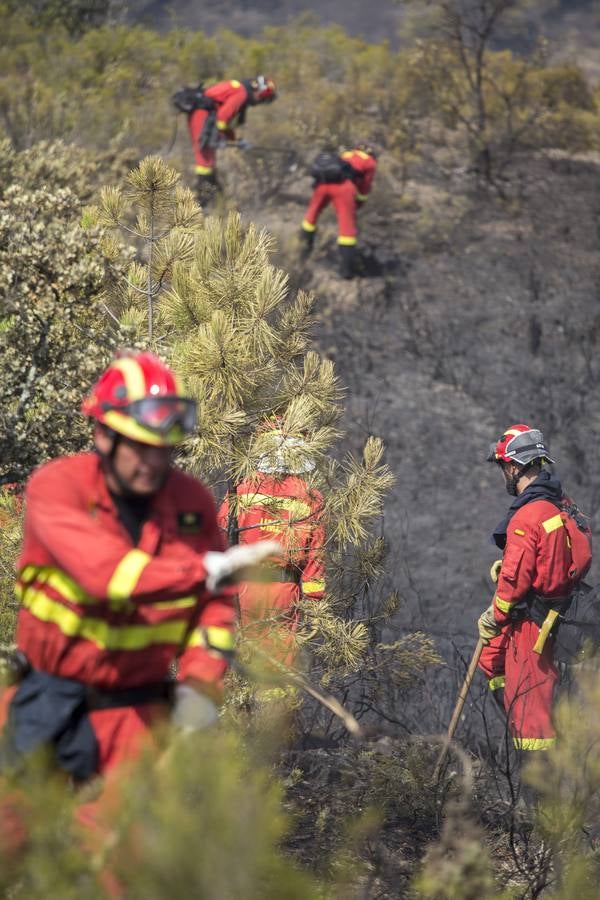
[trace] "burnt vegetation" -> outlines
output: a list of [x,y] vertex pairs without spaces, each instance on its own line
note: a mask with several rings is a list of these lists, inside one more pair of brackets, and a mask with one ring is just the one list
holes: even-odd
[[[202,410],[209,425],[187,449],[184,463],[208,477],[218,495],[251,464],[252,430],[264,411],[264,385],[282,390],[294,416],[309,415],[333,534],[327,572],[336,590],[303,632],[308,678],[344,703],[364,729],[361,741],[350,738],[340,718],[313,699],[266,713],[244,674],[232,674],[225,724],[218,736],[175,748],[181,765],[140,772],[115,841],[117,865],[129,896],[197,896],[409,898],[596,898],[598,881],[597,808],[599,792],[597,676],[593,661],[562,690],[558,747],[523,777],[483,681],[475,681],[454,747],[437,783],[431,780],[441,740],[475,643],[475,620],[492,594],[486,571],[496,554],[485,538],[503,514],[507,496],[482,461],[488,443],[510,421],[533,421],[544,430],[566,487],[597,528],[600,523],[600,478],[595,443],[600,426],[598,386],[600,337],[600,94],[585,52],[558,55],[556,41],[566,14],[593,28],[598,14],[591,4],[440,0],[397,7],[403,29],[396,50],[302,19],[245,36],[222,27],[209,34],[178,23],[160,33],[139,23],[150,4],[84,3],[0,3],[5,38],[0,93],[0,374],[3,387],[0,519],[0,641],[7,648],[13,639],[12,569],[19,544],[20,503],[14,490],[41,461],[87,445],[75,402],[117,343],[148,344],[176,360],[204,402],[214,379],[197,347],[220,353],[236,377]],[[245,154],[229,149],[219,160],[226,196],[208,218],[195,207],[186,123],[169,110],[169,95],[184,82],[252,75],[258,68],[274,74],[281,95],[274,105],[250,111],[244,133],[255,146]],[[311,259],[300,261],[298,231],[310,190],[309,161],[322,146],[349,146],[361,139],[376,140],[382,149],[373,192],[360,216],[360,274],[350,283],[337,279],[334,218],[323,217]],[[3,865],[0,883],[11,897],[96,896],[99,861],[77,857],[59,789],[33,774],[38,801],[30,812],[34,836],[26,863]],[[164,246],[149,250],[148,181],[161,196]],[[201,830],[211,834],[212,869],[195,846]],[[258,369],[255,323],[266,326]],[[345,519],[358,522],[355,541],[343,537]],[[257,313],[256,281],[267,300]]]

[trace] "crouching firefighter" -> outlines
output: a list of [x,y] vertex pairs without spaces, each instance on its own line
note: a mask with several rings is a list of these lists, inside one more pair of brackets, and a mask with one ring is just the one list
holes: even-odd
[[377,165],[377,153],[372,145],[364,143],[354,149],[345,151],[340,154],[324,151],[317,156],[310,170],[313,181],[313,192],[302,224],[301,237],[304,259],[308,256],[313,248],[318,219],[325,208],[332,203],[337,218],[340,261],[340,273],[343,278],[352,278],[356,273],[357,211],[365,204],[371,189]]
[[581,581],[591,565],[591,533],[581,513],[563,492],[560,482],[546,466],[554,462],[547,449],[542,432],[524,424],[509,427],[497,442],[491,446],[487,460],[497,464],[503,475],[507,491],[514,499],[505,518],[495,530],[492,539],[503,552],[502,559],[493,564],[491,575],[497,586],[492,603],[478,620],[479,634],[485,645],[479,663],[495,696],[506,712],[514,746],[521,751],[547,750],[556,740],[552,717],[552,705],[558,674],[554,659],[555,637]]
[[[18,681],[0,697],[1,726],[0,761],[4,770],[19,771],[19,761],[43,746],[49,750],[55,764],[78,785],[101,773],[107,786],[118,780],[118,771],[153,744],[152,726],[169,718],[184,729],[198,729],[216,722],[227,658],[233,647],[234,607],[230,589],[222,587],[248,574],[252,565],[274,549],[269,543],[227,550],[217,523],[214,500],[204,484],[173,466],[173,450],[195,428],[196,406],[183,392],[173,372],[152,353],[119,354],[106,369],[83,402],[82,412],[94,421],[94,451],[56,459],[38,468],[27,484],[23,547],[18,561],[17,594],[20,600],[16,639],[20,671]],[[79,807],[82,822],[94,829],[102,817],[102,797]],[[170,677],[177,660],[177,679]]]
[[243,140],[236,140],[236,128],[244,124],[248,107],[271,102],[276,98],[276,88],[272,79],[261,74],[254,78],[243,80],[231,80],[217,83],[206,88],[184,89],[174,95],[173,101],[178,109],[188,114],[188,127],[195,159],[198,182],[197,188],[199,202],[204,205],[212,200],[216,192],[221,190],[216,171],[216,150],[234,142],[243,150],[250,145]]

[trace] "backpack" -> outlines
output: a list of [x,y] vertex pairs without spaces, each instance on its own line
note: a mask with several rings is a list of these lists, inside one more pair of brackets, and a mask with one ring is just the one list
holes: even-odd
[[352,179],[356,176],[356,172],[349,163],[344,160],[336,153],[328,151],[322,151],[315,158],[310,168],[309,173],[317,183],[340,183],[348,179]]
[[202,83],[196,87],[186,86],[174,93],[171,98],[171,102],[177,111],[189,114],[199,109],[212,110],[215,108],[215,102],[212,98],[205,96]]
[[600,590],[582,582],[575,589],[570,604],[560,614],[558,627],[555,631],[555,638],[553,652],[553,658],[555,662],[564,665],[572,665],[580,662],[590,654],[595,654],[600,647]]
[[577,582],[584,578],[589,570],[592,560],[592,537],[591,530],[585,518],[577,506],[569,498],[564,497],[558,505],[559,512],[567,533],[568,541],[572,557],[572,565],[569,571],[569,577]]

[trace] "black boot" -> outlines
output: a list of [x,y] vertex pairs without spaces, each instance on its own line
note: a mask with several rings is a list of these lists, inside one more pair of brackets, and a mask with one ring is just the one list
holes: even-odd
[[313,249],[314,245],[315,232],[311,232],[301,229],[300,234],[301,247],[300,256],[302,260],[307,259]]
[[355,272],[356,247],[353,245],[339,245],[340,259],[340,274],[343,279],[352,279],[356,273]]
[[222,187],[214,172],[206,175],[200,174],[197,177],[197,198],[201,207],[205,208],[215,203],[218,196],[222,191]]

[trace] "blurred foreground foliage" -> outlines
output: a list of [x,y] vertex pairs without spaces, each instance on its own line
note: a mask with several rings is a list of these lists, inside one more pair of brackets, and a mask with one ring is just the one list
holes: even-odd
[[[81,792],[68,792],[64,781],[50,775],[41,760],[32,763],[27,772],[1,786],[0,801],[4,820],[0,830],[0,893],[16,898],[102,898],[115,877],[126,898],[166,898],[192,896],[210,900],[229,898],[311,900],[333,896],[329,889],[298,868],[279,848],[292,822],[282,811],[282,784],[268,762],[258,761],[251,745],[243,745],[232,732],[222,729],[206,733],[175,738],[166,754],[148,753],[135,768],[119,774],[117,805],[114,801],[115,784],[90,785]],[[14,844],[19,824],[28,839],[17,853]],[[96,826],[90,831],[80,823],[93,815]]]

